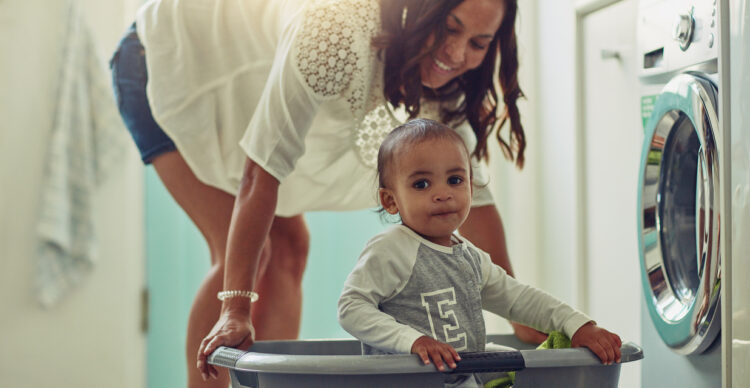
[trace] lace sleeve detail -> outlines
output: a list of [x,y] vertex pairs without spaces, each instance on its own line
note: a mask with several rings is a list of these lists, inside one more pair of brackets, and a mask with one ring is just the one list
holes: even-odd
[[303,82],[310,91],[320,98],[329,99],[344,95],[352,106],[362,107],[365,96],[366,88],[361,81],[367,79],[374,50],[370,47],[370,40],[378,28],[379,11],[373,1],[366,0],[334,1],[315,1],[303,14],[300,29],[293,47],[294,63]]

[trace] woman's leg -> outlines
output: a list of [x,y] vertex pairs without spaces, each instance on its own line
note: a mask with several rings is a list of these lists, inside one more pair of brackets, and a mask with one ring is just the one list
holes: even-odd
[[[111,61],[114,89],[122,117],[140,151],[144,162],[152,162],[166,188],[199,229],[207,242],[211,258],[211,266],[196,295],[190,313],[187,331],[186,354],[189,387],[227,387],[229,374],[222,373],[219,381],[213,380],[204,383],[196,367],[197,351],[199,344],[217,321],[220,305],[215,294],[222,289],[227,236],[235,198],[225,192],[202,183],[197,179],[171,141],[152,117],[145,90],[148,78],[145,60],[145,52],[133,25],[128,29]],[[307,233],[302,216],[275,220],[271,232],[281,243],[269,276],[263,277],[271,255],[271,238],[266,240],[259,267],[259,292],[264,296],[253,310],[258,338],[296,338],[299,329],[301,292],[300,285],[307,254]]]
[[[219,315],[220,303],[216,297],[218,291],[222,290],[226,241],[235,197],[225,192],[205,184],[197,179],[178,151],[173,151],[156,156],[152,162],[160,178],[170,193],[199,229],[207,242],[211,258],[211,267],[199,288],[190,311],[187,329],[186,348],[186,359],[189,388],[206,387],[226,388],[229,384],[229,373],[220,373],[218,380],[210,379],[204,382],[196,366],[197,352],[201,341],[214,325]],[[270,253],[265,246],[264,254],[266,260]]]
[[281,339],[294,339],[298,337],[300,325],[302,295],[301,284],[309,250],[309,234],[303,216],[298,215],[293,217],[275,217],[270,233],[271,247],[271,255],[264,272],[259,272],[260,276],[256,289],[260,296],[259,300],[252,306],[253,323],[256,330],[256,339],[260,340]]
[[[220,304],[215,295],[222,289],[227,236],[235,197],[223,191],[207,185],[197,179],[177,150],[156,156],[152,162],[166,188],[199,229],[207,242],[211,256],[211,266],[196,295],[189,316],[186,344],[186,359],[188,375],[188,387],[228,387],[229,381],[227,372],[220,374],[219,379],[204,382],[195,365],[198,345],[213,326],[219,314]],[[288,218],[275,217],[268,240],[264,247],[256,290],[261,296],[253,307],[253,323],[256,330],[256,339],[295,339],[299,333],[301,313],[301,284],[309,248],[309,234],[302,215]]]

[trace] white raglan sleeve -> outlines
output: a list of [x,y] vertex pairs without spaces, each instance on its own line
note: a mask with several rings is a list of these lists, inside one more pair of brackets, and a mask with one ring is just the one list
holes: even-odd
[[571,338],[580,327],[593,320],[588,316],[541,290],[522,283],[511,277],[500,267],[491,262],[490,255],[480,251],[482,257],[481,264],[483,286],[481,291],[483,308],[513,321],[527,325],[547,333],[554,330],[561,331]]
[[398,294],[405,286],[410,277],[416,258],[416,249],[401,245],[380,235],[370,241],[362,253],[357,264],[346,280],[338,305],[338,316],[340,325],[354,337],[371,346],[387,352],[396,353],[410,353],[413,342],[423,334],[409,326],[399,323],[391,316],[379,310],[380,303]]

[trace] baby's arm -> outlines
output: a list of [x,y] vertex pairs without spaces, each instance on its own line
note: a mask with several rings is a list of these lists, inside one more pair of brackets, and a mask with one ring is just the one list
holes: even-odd
[[483,258],[482,263],[483,280],[482,303],[484,308],[512,320],[526,324],[546,332],[554,330],[561,330],[570,338],[573,347],[583,346],[592,350],[606,365],[615,361],[620,362],[620,354],[621,340],[617,335],[597,326],[589,317],[543,291],[519,282],[509,276],[499,267],[491,263],[489,257]]
[[412,240],[400,241],[392,235],[387,238],[380,236],[373,239],[364,250],[357,264],[347,279],[338,305],[339,321],[344,329],[364,343],[384,351],[396,353],[410,353],[417,354],[424,364],[429,364],[431,359],[437,369],[441,371],[445,371],[445,364],[452,368],[456,368],[456,363],[460,358],[452,346],[438,341],[397,320],[379,309],[380,303],[398,294],[409,280],[416,258],[417,245],[410,244]]
[[366,344],[387,352],[400,353],[410,353],[414,342],[424,334],[411,327],[397,322],[395,318],[383,312],[378,308],[381,302],[394,296],[401,290],[408,280],[414,263],[414,258],[410,259],[400,250],[398,245],[389,243],[387,239],[377,237],[368,243],[355,267],[346,280],[338,305],[339,322],[346,331]]
[[613,362],[621,363],[621,349],[622,343],[619,336],[604,329],[598,326],[592,321],[579,328],[570,340],[573,347],[587,347],[598,356],[603,363],[609,365]]

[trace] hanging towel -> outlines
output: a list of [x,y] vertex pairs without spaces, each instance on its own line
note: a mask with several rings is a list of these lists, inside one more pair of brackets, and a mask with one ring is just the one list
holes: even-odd
[[109,85],[105,63],[99,59],[91,34],[75,1],[70,1],[66,17],[67,32],[64,38],[64,42],[56,106],[42,185],[41,200],[37,230],[37,259],[34,284],[38,300],[45,308],[54,305],[89,274],[96,260],[97,254],[92,206],[95,190],[105,179],[126,148],[126,138]]

